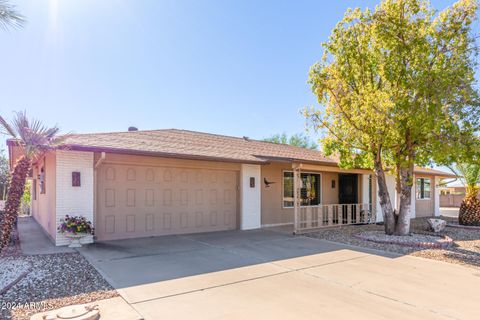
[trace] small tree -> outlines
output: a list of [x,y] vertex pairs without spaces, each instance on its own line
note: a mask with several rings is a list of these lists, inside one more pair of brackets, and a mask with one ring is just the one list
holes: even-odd
[[318,145],[313,141],[306,135],[302,133],[299,133],[291,135],[290,138],[285,132],[281,134],[276,134],[262,140],[269,142],[271,142],[279,144],[287,144],[301,147],[311,149],[318,149]]
[[[405,235],[409,233],[410,223],[411,193],[414,165],[424,166],[433,162],[444,164],[451,163],[457,154],[468,154],[472,144],[472,136],[478,125],[479,100],[474,85],[477,48],[471,26],[476,17],[477,2],[473,0],[461,0],[438,14],[426,0],[384,0],[373,10],[348,10],[343,19],[335,26],[328,42],[323,44],[324,52],[322,60],[311,68],[309,82],[323,109],[307,109],[304,114],[314,127],[322,131],[324,148],[327,154],[339,153],[341,167],[360,167],[373,169],[378,183],[378,195],[383,214],[386,234]],[[393,208],[386,182],[386,171],[396,175],[396,189],[400,196],[400,208]]]
[[477,198],[480,190],[480,164],[475,162],[469,163],[459,163],[450,168],[460,179],[465,187],[466,194],[460,206],[458,220],[459,218],[459,224],[464,225],[480,225],[480,200]]
[[31,167],[32,161],[38,158],[45,152],[61,142],[57,136],[59,131],[58,127],[48,128],[41,124],[38,120],[29,120],[25,112],[18,112],[12,122],[8,123],[4,118],[0,116],[0,133],[8,135],[14,139],[14,143],[22,150],[22,155],[15,164],[11,178],[8,190],[4,213],[0,217],[0,253],[9,243],[13,224],[17,216],[25,189],[26,179]]

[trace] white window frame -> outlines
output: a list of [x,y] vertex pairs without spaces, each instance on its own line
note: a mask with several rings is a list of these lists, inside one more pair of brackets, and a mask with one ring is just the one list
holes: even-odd
[[[323,204],[323,177],[321,172],[307,171],[301,171],[301,173],[314,174],[319,175],[320,177],[320,188],[319,203],[318,205],[300,206],[303,207],[315,207]],[[291,206],[284,206],[284,172],[295,173],[291,170],[284,170],[282,171],[281,182],[282,187],[281,190],[281,195],[282,209],[293,209],[294,205],[290,207]]]
[[[428,177],[415,177],[415,199],[421,201],[428,200],[426,201],[431,200],[432,191],[432,179]],[[429,180],[430,182],[430,190],[429,192],[430,194],[428,198],[418,198],[417,195],[417,185],[418,185],[417,181],[418,179]]]

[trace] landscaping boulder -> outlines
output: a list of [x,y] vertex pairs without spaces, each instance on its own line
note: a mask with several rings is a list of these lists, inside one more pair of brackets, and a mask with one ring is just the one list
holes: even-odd
[[437,219],[429,218],[431,219],[427,219],[428,224],[432,232],[440,232],[444,230],[446,226],[446,221],[441,219]]

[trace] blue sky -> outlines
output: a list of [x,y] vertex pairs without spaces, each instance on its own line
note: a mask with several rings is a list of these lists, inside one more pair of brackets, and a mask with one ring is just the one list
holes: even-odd
[[[300,108],[316,104],[307,82],[309,67],[322,56],[320,43],[328,38],[331,29],[349,7],[373,7],[378,1],[353,0],[333,1],[263,1],[139,0],[50,0],[11,0],[26,17],[28,22],[23,29],[0,33],[2,70],[0,78],[0,113],[10,119],[14,110],[24,110],[49,125],[58,124],[63,132],[77,132],[122,131],[132,124],[140,129],[177,128],[256,138],[261,138],[280,132],[294,133],[304,131],[304,120],[299,113]],[[436,8],[442,9],[454,1],[431,1]]]

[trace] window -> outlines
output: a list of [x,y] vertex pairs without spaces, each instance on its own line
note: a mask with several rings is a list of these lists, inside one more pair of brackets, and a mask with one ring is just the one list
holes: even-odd
[[[301,173],[300,177],[301,182],[300,191],[300,204],[303,206],[308,206],[319,205],[321,201],[321,181],[321,175],[312,173]],[[283,179],[283,207],[294,207],[294,177],[293,172],[284,172]]]
[[283,207],[293,207],[294,205],[294,185],[293,172],[284,172],[283,181]]
[[39,179],[40,183],[40,194],[44,194],[46,193],[45,182],[45,171],[43,167],[42,167],[40,171]]
[[430,199],[430,195],[431,185],[430,179],[426,178],[417,178],[416,183],[416,199]]

